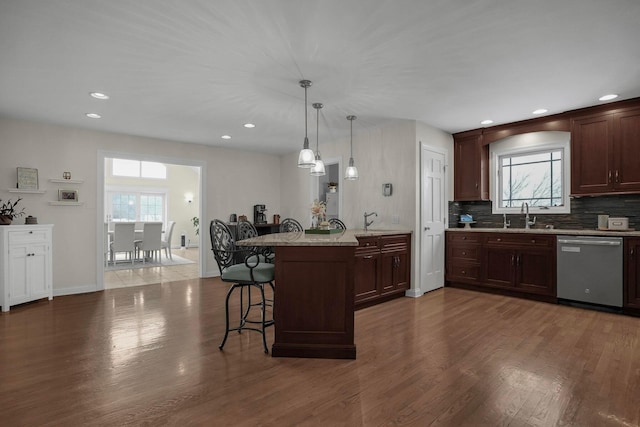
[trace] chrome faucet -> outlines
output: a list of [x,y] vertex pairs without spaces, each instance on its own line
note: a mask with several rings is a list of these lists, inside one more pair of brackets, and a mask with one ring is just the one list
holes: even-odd
[[521,213],[525,213],[525,229],[530,229],[532,225],[535,225],[536,221],[536,217],[534,217],[533,221],[530,221],[529,210],[529,206],[527,202],[523,202],[522,206],[521,207]]
[[367,218],[372,215],[375,215],[377,218],[377,213],[375,212],[367,213],[365,210],[364,215],[364,230],[366,231],[368,230],[368,226],[372,224],[374,220],[368,221],[367,222]]

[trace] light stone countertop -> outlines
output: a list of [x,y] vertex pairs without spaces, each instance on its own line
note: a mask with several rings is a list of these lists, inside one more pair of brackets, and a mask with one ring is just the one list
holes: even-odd
[[540,234],[563,235],[590,236],[595,236],[636,237],[640,236],[640,231],[630,230],[614,231],[616,230],[580,229],[539,229],[535,228],[531,229],[513,228],[472,228],[468,229],[464,228],[449,228],[445,231],[456,232],[482,232],[505,233],[517,233],[526,234],[533,233]]
[[358,246],[358,242],[357,237],[371,237],[387,235],[406,234],[411,232],[411,230],[366,230],[355,230],[346,230],[340,233],[328,234],[306,234],[303,232],[292,232],[268,234],[238,241],[236,242],[238,246]]

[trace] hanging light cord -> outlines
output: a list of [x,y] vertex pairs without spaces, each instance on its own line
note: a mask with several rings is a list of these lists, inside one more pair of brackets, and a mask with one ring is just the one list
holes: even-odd
[[317,124],[316,147],[316,155],[318,154],[319,150],[319,112],[320,108],[318,108],[316,109],[317,113]]
[[307,143],[308,145],[307,128],[307,87],[306,85],[304,86],[305,92],[305,148],[308,148]]

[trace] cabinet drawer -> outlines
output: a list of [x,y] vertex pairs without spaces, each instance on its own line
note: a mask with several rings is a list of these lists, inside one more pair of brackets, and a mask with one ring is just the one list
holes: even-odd
[[384,236],[380,238],[380,245],[382,250],[386,252],[391,251],[398,251],[407,250],[408,246],[408,236],[404,235],[399,236]]
[[359,245],[356,249],[356,255],[369,252],[374,251],[374,252],[379,250],[379,237],[358,237]]
[[467,261],[480,262],[480,245],[475,244],[467,244],[465,245],[459,244],[450,247],[449,253],[451,261]]
[[37,242],[47,242],[49,239],[49,234],[47,230],[32,230],[28,231],[15,231],[9,232],[9,244],[17,244]]
[[454,281],[467,281],[471,282],[478,281],[480,276],[480,267],[477,265],[468,265],[461,264],[457,265],[449,265],[447,273],[447,280]]
[[448,243],[480,243],[481,233],[457,232],[449,232],[446,234]]
[[485,241],[487,245],[496,246],[513,246],[524,247],[547,248],[553,248],[555,245],[555,236],[550,236],[546,235],[523,233],[525,234],[505,234],[493,233],[486,236],[486,240]]

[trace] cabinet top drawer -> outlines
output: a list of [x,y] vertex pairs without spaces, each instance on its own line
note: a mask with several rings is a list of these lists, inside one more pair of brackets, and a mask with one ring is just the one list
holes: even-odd
[[486,244],[499,246],[502,245],[514,245],[532,247],[554,247],[556,238],[555,236],[536,234],[520,234],[498,233],[491,233],[486,235],[485,240]]
[[402,250],[406,250],[408,248],[409,244],[410,235],[397,235],[393,236],[382,236],[380,239],[380,245],[382,249]]
[[446,241],[449,243],[453,243],[457,242],[464,243],[480,243],[481,234],[473,232],[451,232],[446,234]]
[[379,246],[379,238],[380,237],[377,236],[373,237],[357,237],[359,244],[358,248],[378,248]]
[[37,230],[19,231],[10,231],[8,234],[9,242],[10,244],[23,243],[39,242],[48,241],[50,238],[50,231],[42,229]]

